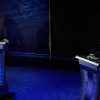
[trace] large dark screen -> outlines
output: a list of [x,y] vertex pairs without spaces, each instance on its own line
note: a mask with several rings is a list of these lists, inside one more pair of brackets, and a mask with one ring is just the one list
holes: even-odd
[[51,0],[51,30],[52,32],[51,37],[52,51],[52,55],[68,57],[75,57],[75,55],[88,55],[89,53],[93,53],[99,51],[100,51],[100,45],[97,44],[100,42],[100,17],[99,2],[91,1],[92,2],[86,1],[73,1],[73,2],[69,0],[59,0],[61,1],[55,0]]

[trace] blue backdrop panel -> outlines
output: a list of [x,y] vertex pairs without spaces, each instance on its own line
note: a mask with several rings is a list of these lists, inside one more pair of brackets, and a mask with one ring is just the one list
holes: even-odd
[[7,30],[9,37],[9,39],[10,43],[8,44],[9,52],[26,52],[37,53],[48,54],[49,52],[49,0],[1,0],[0,7],[0,16],[3,16],[5,18],[6,22]]

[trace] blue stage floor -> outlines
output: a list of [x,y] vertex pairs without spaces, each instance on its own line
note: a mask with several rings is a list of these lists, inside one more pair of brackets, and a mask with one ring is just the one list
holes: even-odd
[[81,87],[81,78],[80,73],[76,72],[73,72],[65,70],[66,71],[62,70],[52,69],[51,70],[47,68],[31,67],[10,66],[12,67],[9,66],[7,67],[6,68],[6,79],[9,86],[9,91],[15,93],[15,100],[77,100],[78,95]]

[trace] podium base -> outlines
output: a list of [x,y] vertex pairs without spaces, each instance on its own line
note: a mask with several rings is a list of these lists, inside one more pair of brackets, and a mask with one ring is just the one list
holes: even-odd
[[5,86],[1,86],[0,89],[0,100],[14,100],[14,93],[13,92],[9,92],[8,89],[8,85],[7,82]]
[[0,100],[14,100],[14,93],[7,93],[5,94],[0,94]]

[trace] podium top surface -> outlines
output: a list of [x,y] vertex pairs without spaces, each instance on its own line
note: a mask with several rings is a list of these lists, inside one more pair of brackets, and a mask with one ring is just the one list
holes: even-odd
[[0,42],[0,45],[5,45],[5,42]]
[[0,42],[0,50],[2,50],[4,48],[5,42]]
[[100,58],[96,59],[91,59],[86,57],[88,56],[75,56],[75,58],[79,59],[77,60],[82,60],[83,61],[94,65],[99,66],[100,62]]

